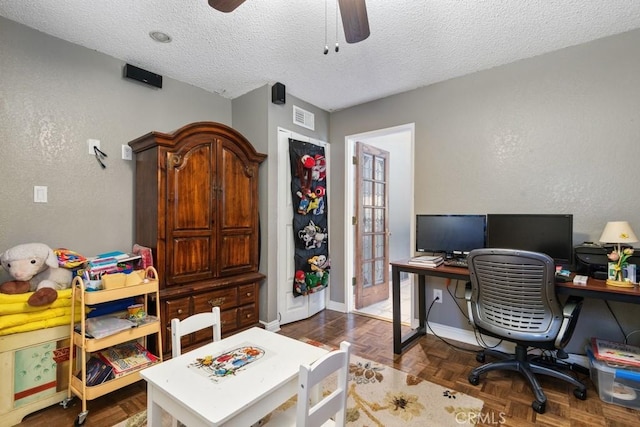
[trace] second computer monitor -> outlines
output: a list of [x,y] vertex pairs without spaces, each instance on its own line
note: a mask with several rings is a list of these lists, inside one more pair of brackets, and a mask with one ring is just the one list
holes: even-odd
[[569,266],[573,265],[573,214],[487,214],[487,248],[504,248],[519,249],[545,253],[555,260],[557,264]]

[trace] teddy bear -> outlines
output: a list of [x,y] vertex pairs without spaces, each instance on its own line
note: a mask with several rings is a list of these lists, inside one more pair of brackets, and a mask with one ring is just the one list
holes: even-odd
[[69,288],[71,284],[73,275],[70,270],[59,267],[58,259],[54,251],[44,243],[28,243],[15,246],[0,254],[0,264],[13,279],[0,284],[0,293],[15,294],[34,292],[28,299],[28,305],[38,307],[50,304],[56,300],[58,296],[57,291]]

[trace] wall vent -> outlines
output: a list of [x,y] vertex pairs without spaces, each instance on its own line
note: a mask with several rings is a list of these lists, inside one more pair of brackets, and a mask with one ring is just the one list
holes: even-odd
[[293,123],[311,130],[315,130],[315,124],[314,122],[315,118],[314,114],[301,108],[297,106],[293,105]]

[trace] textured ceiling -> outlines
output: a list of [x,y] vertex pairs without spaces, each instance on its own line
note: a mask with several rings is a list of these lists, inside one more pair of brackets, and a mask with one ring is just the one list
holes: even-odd
[[[336,0],[248,0],[231,14],[225,14],[212,9],[205,0],[0,0],[0,15],[59,38],[93,49],[137,66],[193,85],[232,99],[268,83],[283,82],[288,93],[329,111],[333,111],[474,72],[640,27],[640,0],[366,0],[372,36],[362,42],[352,45],[345,42],[340,19],[337,33],[341,51],[333,51],[336,40]],[[156,30],[166,32],[174,38],[170,44],[154,42],[148,34]],[[324,56],[325,30],[330,51]]]

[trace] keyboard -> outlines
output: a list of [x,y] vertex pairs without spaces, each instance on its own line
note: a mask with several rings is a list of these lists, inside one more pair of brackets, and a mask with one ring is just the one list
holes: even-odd
[[468,268],[468,263],[466,259],[448,259],[444,261],[444,265],[447,266],[464,268]]

